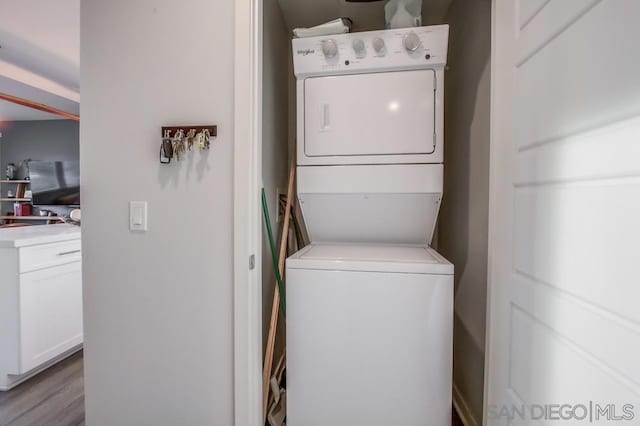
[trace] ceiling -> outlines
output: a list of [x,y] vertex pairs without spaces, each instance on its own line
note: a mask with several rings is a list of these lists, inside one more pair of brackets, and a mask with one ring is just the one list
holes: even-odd
[[[289,29],[300,27],[310,27],[341,17],[349,17],[353,23],[352,31],[380,30],[384,28],[384,10],[385,0],[370,2],[350,2],[343,0],[278,0],[280,4],[284,17]],[[443,23],[447,10],[452,0],[422,0],[423,25]]]
[[[74,113],[79,110],[80,42],[80,0],[0,0],[0,91]],[[17,120],[38,114],[27,114],[22,107],[8,107],[0,104],[0,115],[5,119]]]
[[0,58],[15,65],[52,80],[70,89],[79,91],[80,43],[80,0],[0,0]]

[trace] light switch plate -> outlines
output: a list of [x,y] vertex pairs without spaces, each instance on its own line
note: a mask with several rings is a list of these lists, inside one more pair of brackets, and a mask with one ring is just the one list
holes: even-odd
[[142,232],[147,231],[148,227],[147,220],[147,201],[130,201],[130,230],[135,231]]

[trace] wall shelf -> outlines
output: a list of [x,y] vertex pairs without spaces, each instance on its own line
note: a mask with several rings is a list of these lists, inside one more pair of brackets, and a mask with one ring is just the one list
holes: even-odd
[[[31,199],[24,198],[27,191],[26,187],[30,184],[30,180],[14,180],[7,179],[3,180],[0,180],[0,184],[16,184],[15,193],[12,198],[7,197],[5,198],[0,198],[0,203],[5,202],[10,202],[14,203],[19,202],[31,202]],[[8,195],[8,191],[6,192],[0,188],[0,195]]]

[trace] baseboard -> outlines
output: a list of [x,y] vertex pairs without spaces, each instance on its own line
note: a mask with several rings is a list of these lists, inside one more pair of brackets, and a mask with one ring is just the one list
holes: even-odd
[[479,426],[480,424],[474,416],[468,405],[466,401],[459,390],[454,383],[453,390],[453,403],[456,410],[461,420],[465,426]]
[[83,344],[81,343],[48,361],[21,375],[4,375],[0,380],[0,392],[8,391],[29,379],[67,358],[82,349],[83,349]]

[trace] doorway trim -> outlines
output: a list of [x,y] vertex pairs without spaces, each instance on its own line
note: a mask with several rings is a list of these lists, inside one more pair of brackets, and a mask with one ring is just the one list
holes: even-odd
[[262,421],[262,289],[260,266],[261,262],[261,237],[260,190],[261,186],[262,72],[262,0],[237,0],[235,4],[234,117],[234,246],[233,251],[234,267],[234,422],[235,426],[259,426]]

